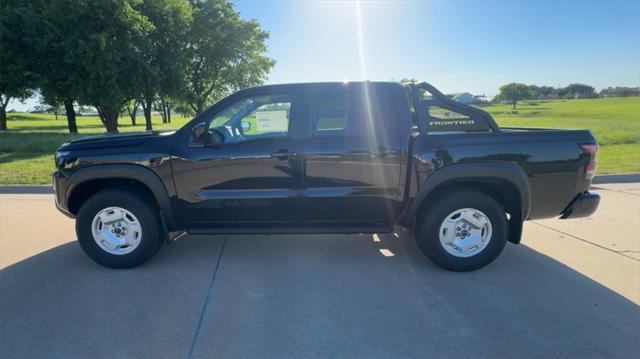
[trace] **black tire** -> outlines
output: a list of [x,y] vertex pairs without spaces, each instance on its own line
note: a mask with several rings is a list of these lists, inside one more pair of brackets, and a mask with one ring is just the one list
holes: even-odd
[[[89,257],[101,265],[112,268],[131,268],[139,266],[154,255],[161,247],[165,236],[162,232],[157,208],[147,203],[153,203],[151,199],[135,194],[132,190],[122,189],[106,189],[93,195],[82,204],[76,219],[76,233],[80,246]],[[139,245],[130,253],[121,255],[111,254],[99,247],[93,237],[91,226],[94,218],[98,212],[105,208],[116,206],[130,211],[138,220],[142,228],[142,235]]]
[[[421,216],[419,230],[416,234],[416,240],[423,253],[439,266],[445,269],[455,271],[472,271],[484,267],[497,258],[504,248],[507,240],[508,228],[506,213],[497,201],[487,194],[478,191],[462,189],[449,194],[439,196],[435,201]],[[439,232],[441,225],[447,216],[459,209],[474,208],[484,213],[491,223],[492,233],[488,244],[481,252],[469,257],[458,257],[451,254],[446,251],[440,241]]]

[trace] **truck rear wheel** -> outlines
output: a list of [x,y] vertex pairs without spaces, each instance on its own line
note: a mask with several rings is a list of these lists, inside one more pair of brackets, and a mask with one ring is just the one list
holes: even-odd
[[76,219],[76,233],[80,246],[88,256],[101,265],[112,268],[130,268],[138,266],[153,256],[159,249],[164,242],[157,209],[132,191],[121,189],[108,189],[97,193],[91,197],[81,206]]
[[446,269],[456,271],[471,271],[484,267],[493,261],[503,250],[507,240],[508,229],[506,213],[497,201],[487,194],[472,190],[463,190],[448,195],[440,196],[436,201],[422,216],[419,230],[416,234],[416,240],[422,252],[438,265]]

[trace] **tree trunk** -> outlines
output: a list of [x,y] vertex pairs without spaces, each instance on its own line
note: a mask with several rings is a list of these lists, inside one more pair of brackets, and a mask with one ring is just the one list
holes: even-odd
[[118,133],[118,122],[117,122],[119,114],[119,109],[114,107],[106,106],[96,106],[96,110],[97,109],[104,126],[108,133]]
[[0,131],[7,131],[8,127],[7,126],[7,116],[6,109],[11,98],[12,97],[3,95],[1,96],[0,97]]
[[146,129],[148,131],[153,131],[151,119],[152,101],[151,101],[144,99],[141,104],[142,104],[145,119]]
[[0,105],[0,131],[6,131],[7,129],[7,122],[6,105],[2,105],[1,107]]
[[153,131],[151,113],[153,108],[153,104],[154,98],[153,92],[147,92],[143,94],[140,102],[142,106],[145,119],[146,131]]
[[163,123],[169,123],[169,119],[167,109],[168,109],[168,105],[166,100],[164,98],[162,101],[162,106],[164,117],[165,122]]
[[156,102],[156,110],[160,112],[163,124],[168,122],[167,121],[165,107],[165,103],[164,99],[161,98],[160,100]]
[[73,134],[77,134],[78,132],[76,121],[76,115],[75,110],[73,106],[73,100],[65,100],[64,103],[68,126],[69,133]]
[[132,126],[136,126],[136,121],[137,111],[139,106],[139,102],[135,101],[132,110],[131,108],[127,106],[127,110],[131,119]]
[[514,101],[513,104],[513,108],[511,109],[516,110],[516,107],[517,101]]
[[167,101],[167,119],[168,123],[171,123],[171,102],[169,101]]
[[199,115],[203,110],[204,106],[204,102],[199,100],[197,100],[196,105],[194,108],[195,112],[196,110],[196,115]]
[[55,120],[57,121],[58,119],[58,112],[56,111],[54,111]]

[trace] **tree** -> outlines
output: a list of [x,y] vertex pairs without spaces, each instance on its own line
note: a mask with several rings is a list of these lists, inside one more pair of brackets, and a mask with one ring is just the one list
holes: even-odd
[[570,84],[564,88],[560,89],[561,95],[562,97],[571,98],[593,98],[598,96],[594,88],[591,86],[583,84]]
[[146,33],[139,45],[140,52],[139,65],[143,74],[140,78],[139,84],[141,104],[143,108],[147,130],[152,130],[151,111],[156,100],[162,103],[163,122],[167,121],[165,106],[170,106],[170,97],[176,97],[183,91],[185,70],[187,65],[186,36],[192,17],[192,8],[186,0],[148,0],[141,3],[136,7],[152,26],[146,29]]
[[131,120],[132,127],[136,125],[136,121],[137,113],[140,103],[138,100],[134,99],[127,102],[125,106],[127,112]]
[[[40,100],[41,106],[42,104],[44,108],[44,112],[51,113],[53,113],[57,122],[58,119],[58,115],[61,111],[63,107],[63,104],[58,99],[52,98],[47,98],[43,95],[40,96]],[[77,129],[76,127],[76,131],[77,133]]]
[[87,2],[83,0],[59,0],[55,2],[69,1],[75,4],[73,26],[81,31],[73,47],[73,56],[75,64],[85,76],[79,85],[79,102],[93,105],[98,112],[102,122],[108,132],[117,132],[119,113],[126,103],[138,95],[140,82],[144,74],[140,66],[140,46],[152,25],[133,7],[140,4],[140,0],[116,0]]
[[540,87],[539,87],[536,85],[529,85],[528,87],[528,91],[529,95],[528,98],[531,99],[538,99],[540,96]]
[[240,88],[257,85],[264,82],[269,71],[275,64],[273,60],[264,55],[266,51],[266,41],[269,36],[268,32],[262,30],[256,20],[243,20],[232,4],[224,0],[193,1],[193,18],[187,36],[187,48],[186,53],[188,60],[186,76],[187,81],[183,93],[183,98],[192,108],[197,113],[202,112],[207,104],[221,98],[227,94]]
[[531,95],[528,86],[524,84],[518,83],[509,83],[511,84],[504,85],[499,88],[499,93],[497,97],[502,100],[508,101],[513,104],[513,109],[515,110],[518,101],[529,99]]
[[195,115],[195,113],[191,107],[191,106],[185,103],[181,102],[177,102],[175,105],[175,112],[178,113],[184,118],[190,117]]
[[22,19],[19,29],[21,34],[19,40],[21,51],[19,57],[29,69],[34,84],[39,90],[47,104],[59,106],[64,105],[70,133],[77,133],[76,116],[74,108],[74,103],[77,96],[76,86],[84,79],[84,75],[75,64],[78,59],[72,55],[80,34],[84,32],[75,26],[76,5],[78,1],[61,0],[52,2],[46,2],[34,0],[25,0],[16,3],[17,14],[11,15]]
[[418,83],[418,81],[414,78],[403,78],[398,81],[399,83],[404,85],[405,84]]
[[553,94],[555,90],[553,87],[549,86],[540,86],[538,89],[539,94],[542,98],[543,97],[549,96]]
[[30,63],[33,59],[30,57],[24,58],[25,49],[21,39],[26,36],[25,21],[25,15],[21,13],[22,3],[10,1],[2,1],[0,4],[0,131],[6,131],[8,127],[6,110],[9,103],[12,99],[24,99],[31,95],[34,84],[34,79],[33,74],[29,71]]
[[163,123],[171,123],[171,113],[173,102],[170,97],[160,97],[154,104],[154,109],[159,112],[160,112]]

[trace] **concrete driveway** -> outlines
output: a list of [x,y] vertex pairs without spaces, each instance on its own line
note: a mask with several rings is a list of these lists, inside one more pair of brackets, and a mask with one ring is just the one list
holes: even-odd
[[527,223],[522,246],[508,245],[501,257],[488,267],[472,273],[454,273],[441,270],[423,257],[405,233],[374,235],[192,236],[165,248],[144,266],[130,270],[110,270],[95,264],[82,253],[74,238],[73,222],[55,211],[51,195],[0,195],[0,355],[3,359],[33,357],[95,358],[144,357],[167,358],[297,358],[532,357],[638,357],[640,353],[640,189],[639,183],[600,185],[603,198],[600,210],[593,218],[570,221],[548,220]]

